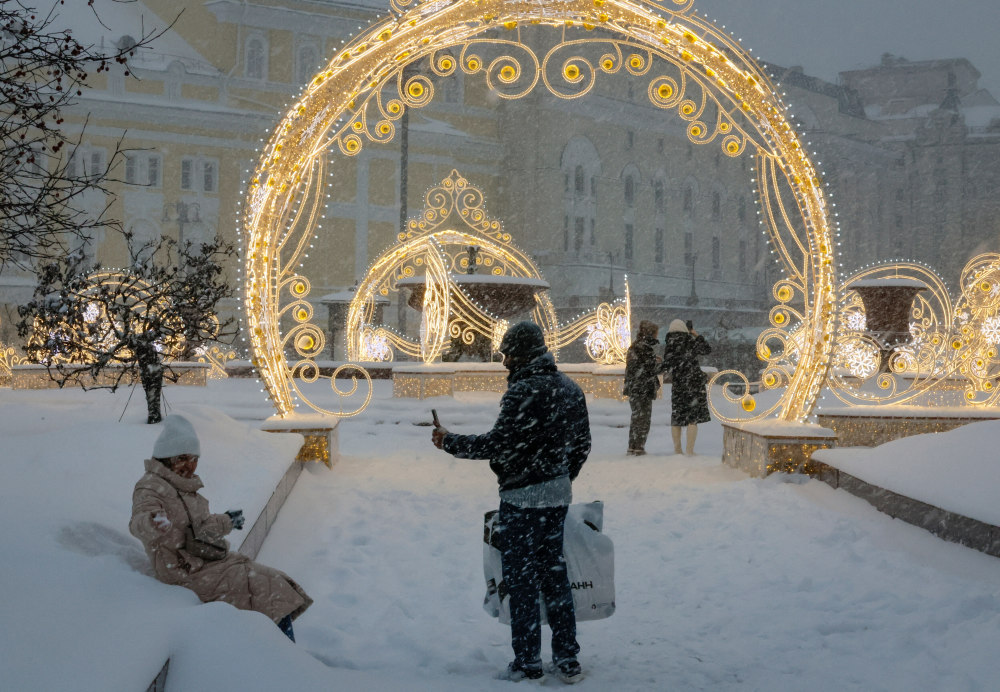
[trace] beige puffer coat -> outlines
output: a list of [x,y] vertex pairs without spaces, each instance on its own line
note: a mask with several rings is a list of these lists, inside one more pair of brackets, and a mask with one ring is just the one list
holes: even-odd
[[[130,532],[142,542],[153,566],[156,577],[164,583],[184,586],[195,592],[203,602],[223,601],[242,609],[261,612],[276,622],[289,615],[294,619],[303,613],[313,602],[297,583],[280,571],[261,565],[238,553],[230,552],[226,558],[216,561],[206,561],[191,555],[185,549],[185,530],[190,520],[197,535],[217,540],[233,531],[231,519],[225,514],[210,514],[207,500],[197,492],[204,486],[199,477],[182,478],[157,460],[147,459],[145,463],[146,474],[135,485]],[[172,524],[164,533],[156,529],[152,519],[157,512],[163,512]]]

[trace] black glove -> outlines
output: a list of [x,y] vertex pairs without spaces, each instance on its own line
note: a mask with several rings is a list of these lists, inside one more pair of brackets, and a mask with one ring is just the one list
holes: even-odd
[[229,510],[224,513],[229,516],[232,522],[233,529],[242,531],[245,521],[242,510]]

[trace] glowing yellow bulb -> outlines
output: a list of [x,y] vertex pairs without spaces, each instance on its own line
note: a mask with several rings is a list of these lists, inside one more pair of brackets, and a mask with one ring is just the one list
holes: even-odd
[[749,395],[745,395],[741,400],[741,406],[745,411],[750,412],[754,411],[756,407],[756,403],[753,397]]
[[564,74],[567,80],[572,81],[578,79],[580,76],[580,69],[576,64],[570,63],[565,67]]
[[668,84],[661,84],[657,89],[657,93],[660,98],[666,100],[672,97],[674,91],[672,87]]
[[296,318],[300,321],[305,321],[309,315],[307,310],[301,307],[296,313]]
[[517,72],[514,67],[510,65],[507,65],[500,69],[500,78],[506,82],[510,82],[514,80],[517,76]]

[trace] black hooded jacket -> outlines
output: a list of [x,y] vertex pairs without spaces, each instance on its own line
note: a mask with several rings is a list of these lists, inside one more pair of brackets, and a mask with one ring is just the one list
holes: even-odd
[[661,368],[656,358],[655,347],[659,342],[655,337],[645,336],[640,336],[631,345],[627,351],[623,395],[632,399],[640,400],[644,399],[652,401],[660,387],[658,376]]
[[457,457],[471,459],[489,459],[491,468],[497,476],[500,491],[524,487],[568,475],[575,480],[591,449],[591,435],[585,396],[577,384],[558,370],[551,353],[545,353],[508,375],[508,388],[500,403],[500,412],[492,429],[483,435],[461,435],[449,432],[443,439],[443,450]]

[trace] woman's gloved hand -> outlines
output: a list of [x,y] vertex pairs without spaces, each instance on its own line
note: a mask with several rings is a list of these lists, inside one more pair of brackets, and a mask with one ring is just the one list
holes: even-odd
[[242,509],[238,509],[236,510],[227,510],[225,513],[231,518],[233,529],[238,530],[242,530],[245,520]]

